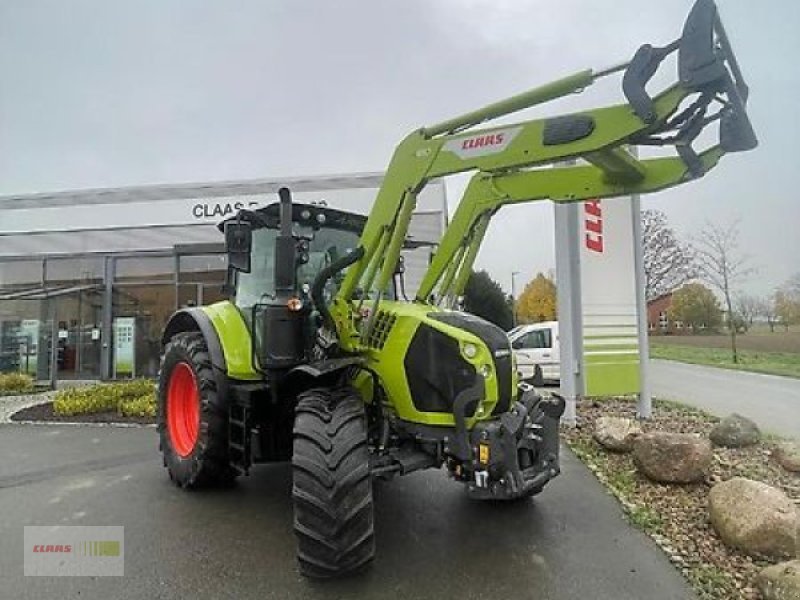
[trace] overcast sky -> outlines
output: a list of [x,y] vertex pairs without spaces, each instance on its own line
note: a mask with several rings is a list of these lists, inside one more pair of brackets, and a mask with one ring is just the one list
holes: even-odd
[[[158,0],[131,2],[0,0],[0,194],[130,185],[277,177],[383,170],[398,140],[412,130],[586,67],[598,68],[630,58],[640,43],[663,44],[678,36],[691,0],[544,1],[496,0],[186,2]],[[794,189],[798,170],[800,79],[800,3],[789,0],[719,0],[720,11],[751,88],[750,113],[762,145],[754,152],[726,157],[717,169],[698,182],[644,198],[643,207],[661,207],[682,237],[698,232],[706,220],[727,222],[741,218],[742,247],[759,271],[747,285],[748,291],[766,294],[800,268],[800,201]],[[512,270],[522,272],[517,284],[554,265],[552,207],[544,204],[508,208],[496,217],[477,263],[509,289]],[[621,101],[618,78],[554,107],[571,110]],[[449,185],[449,201],[456,204],[464,180]],[[531,114],[553,114],[553,108]]]

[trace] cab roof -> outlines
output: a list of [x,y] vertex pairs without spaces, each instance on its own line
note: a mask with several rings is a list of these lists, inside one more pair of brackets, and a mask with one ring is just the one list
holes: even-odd
[[[361,214],[343,211],[318,204],[293,203],[292,202],[292,222],[300,224],[306,224],[316,229],[324,227],[330,229],[337,229],[349,231],[361,235],[368,218]],[[267,225],[258,224],[255,226],[278,229],[280,225],[280,202],[275,202],[252,211],[244,211],[221,222],[217,226],[220,231],[224,231],[224,224],[238,219],[252,221],[247,212],[257,213]],[[403,245],[406,250],[434,245],[430,242],[425,242],[406,239]],[[324,220],[320,221],[320,216],[324,216]]]
[[[360,214],[342,211],[322,205],[314,204],[292,203],[292,221],[301,224],[307,224],[313,227],[319,227],[323,225],[319,220],[319,215],[324,215],[324,226],[328,228],[342,229],[361,234],[368,218]],[[280,214],[280,202],[275,202],[252,211],[257,214],[265,221],[268,228],[279,228]],[[218,229],[223,232],[225,223],[239,219],[250,220],[248,214],[244,212],[226,219],[218,224]]]

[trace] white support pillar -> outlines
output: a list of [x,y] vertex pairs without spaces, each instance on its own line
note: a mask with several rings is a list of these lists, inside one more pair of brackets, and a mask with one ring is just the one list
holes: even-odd
[[640,197],[637,193],[631,197],[631,209],[632,213],[636,295],[637,320],[639,359],[639,368],[640,390],[638,396],[637,416],[642,419],[649,419],[652,414],[652,401],[649,377],[649,346],[646,299],[645,294],[645,281],[643,247]]
[[558,313],[561,373],[561,392],[567,406],[561,422],[569,426],[576,425],[576,400],[583,395],[582,357],[583,353],[580,262],[579,223],[579,215],[582,204],[555,204],[555,250],[557,281],[557,307]]

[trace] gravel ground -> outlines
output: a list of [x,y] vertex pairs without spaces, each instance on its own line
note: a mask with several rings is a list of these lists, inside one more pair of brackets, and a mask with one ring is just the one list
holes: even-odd
[[53,402],[46,402],[24,408],[11,416],[11,421],[17,422],[24,421],[58,422],[65,423],[124,424],[152,424],[156,423],[156,418],[147,416],[127,416],[121,415],[115,411],[74,415],[64,415],[56,414],[53,409]]
[[51,402],[55,393],[53,390],[41,393],[14,396],[12,395],[0,397],[0,423],[7,423],[11,421],[11,416],[18,411],[29,407]]
[[[578,405],[579,427],[561,431],[565,441],[622,503],[631,522],[645,531],[662,547],[672,562],[692,583],[701,599],[715,600],[754,599],[760,598],[754,583],[756,574],[771,561],[754,559],[724,545],[709,522],[707,507],[710,487],[716,482],[740,476],[765,482],[780,488],[800,506],[800,475],[784,471],[771,457],[771,449],[776,439],[767,439],[755,446],[743,449],[715,448],[711,474],[705,483],[689,485],[668,485],[653,483],[637,473],[630,454],[613,454],[605,452],[592,438],[594,420],[601,416],[618,416],[635,418],[635,401],[612,399],[599,402],[585,402]],[[653,419],[642,422],[643,430],[707,434],[718,419],[701,411],[671,402],[657,401]]]

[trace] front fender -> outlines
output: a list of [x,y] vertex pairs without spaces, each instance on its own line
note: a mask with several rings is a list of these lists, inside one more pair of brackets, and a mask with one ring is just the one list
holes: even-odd
[[336,377],[348,368],[356,366],[360,367],[364,365],[364,360],[359,357],[342,357],[344,358],[327,359],[298,366],[287,372],[286,381],[292,383],[303,380],[308,381],[322,382]]

